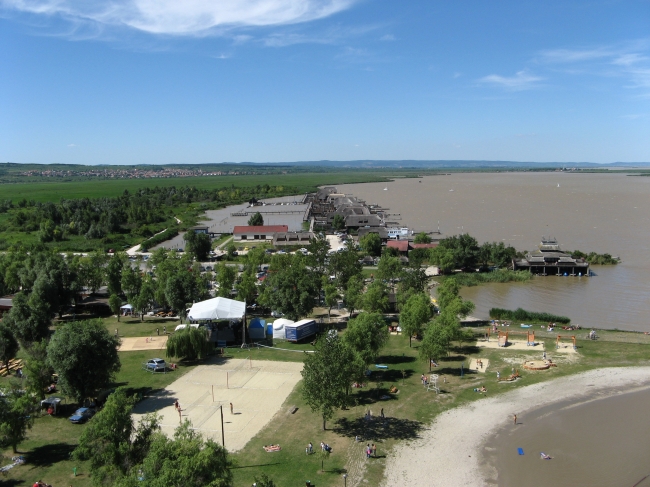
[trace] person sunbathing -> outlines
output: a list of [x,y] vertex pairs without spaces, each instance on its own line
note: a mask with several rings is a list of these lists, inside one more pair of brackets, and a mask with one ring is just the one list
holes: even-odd
[[541,452],[541,459],[548,460],[552,459],[552,457],[548,455],[543,452]]

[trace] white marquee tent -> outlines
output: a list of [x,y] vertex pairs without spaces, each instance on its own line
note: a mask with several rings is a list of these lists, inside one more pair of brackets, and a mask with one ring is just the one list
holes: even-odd
[[285,333],[285,329],[283,328],[287,325],[291,325],[294,324],[294,321],[287,319],[282,318],[276,320],[273,324],[273,339],[286,339]]
[[188,313],[188,319],[193,321],[210,320],[214,321],[217,320],[242,319],[245,314],[246,306],[245,302],[233,300],[221,297],[215,298],[193,304]]

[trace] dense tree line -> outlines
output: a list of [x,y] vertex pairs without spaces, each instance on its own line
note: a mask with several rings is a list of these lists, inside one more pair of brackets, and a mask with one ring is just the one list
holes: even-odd
[[440,268],[443,273],[447,273],[455,269],[474,269],[481,267],[486,268],[490,263],[499,268],[507,266],[517,254],[515,248],[502,242],[486,242],[480,245],[476,239],[468,234],[461,234],[442,239],[435,248],[431,249],[430,254],[431,261]]
[[0,212],[10,212],[7,231],[20,232],[36,232],[41,243],[63,240],[72,235],[83,236],[89,240],[98,240],[112,234],[128,233],[148,238],[165,222],[172,224],[174,208],[183,207],[197,203],[204,203],[207,208],[239,203],[250,199],[271,197],[298,192],[297,188],[263,185],[248,187],[232,187],[211,189],[200,189],[193,187],[165,187],[143,188],[133,192],[126,190],[121,196],[109,198],[96,198],[62,199],[58,202],[38,202],[23,200],[15,204],[10,199],[0,203]]

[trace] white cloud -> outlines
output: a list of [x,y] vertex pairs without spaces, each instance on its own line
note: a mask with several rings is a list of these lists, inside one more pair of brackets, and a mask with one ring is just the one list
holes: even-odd
[[250,26],[273,26],[300,23],[327,17],[351,7],[357,0],[158,0],[0,0],[0,4],[4,9],[46,16],[59,16],[74,22],[87,22],[115,26],[123,26],[153,34],[186,35],[205,35],[218,28]]
[[606,77],[618,77],[627,79],[628,83],[624,88],[639,89],[647,92],[639,96],[646,97],[650,96],[648,92],[650,88],[650,39],[641,39],[635,41],[613,45],[582,49],[561,49],[541,51],[537,60],[545,64],[560,64],[564,66],[563,70],[569,74],[588,74]]
[[72,148],[77,147],[77,145],[73,143],[69,144],[68,143],[67,147]]
[[390,34],[386,34],[379,39],[382,41],[395,41],[396,39],[396,37],[394,35]]
[[501,87],[508,90],[515,91],[519,91],[531,89],[537,86],[539,81],[543,80],[543,78],[534,75],[525,70],[517,72],[513,77],[507,77],[495,74],[486,76],[478,80],[481,83],[489,84],[495,86]]

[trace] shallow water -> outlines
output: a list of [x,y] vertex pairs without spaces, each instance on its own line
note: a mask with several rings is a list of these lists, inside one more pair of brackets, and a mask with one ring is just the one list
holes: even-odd
[[476,303],[476,316],[487,318],[489,309],[493,307],[526,309],[569,316],[574,323],[589,327],[650,331],[650,178],[611,174],[536,173],[517,172],[513,173],[468,173],[397,180],[388,184],[376,183],[341,185],[338,190],[389,208],[391,213],[400,215],[393,219],[397,224],[408,226],[417,231],[436,231],[439,222],[442,234],[450,235],[466,232],[482,241],[502,241],[521,250],[534,250],[544,235],[556,237],[565,250],[577,249],[621,256],[623,262],[616,266],[593,266],[596,277],[538,277],[527,283],[491,284],[463,289],[463,296]]
[[[650,473],[650,418],[647,413],[647,406],[650,402],[650,388],[639,392],[626,393],[585,403],[561,403],[545,407],[519,416],[517,426],[510,425],[502,429],[485,443],[482,461],[487,470],[497,471],[492,483],[502,487],[538,487],[542,485],[582,487],[604,487],[633,486]],[[640,483],[637,487],[650,487],[650,476]],[[540,460],[541,451],[551,456],[552,460]],[[524,456],[519,455],[516,448],[523,448]]]

